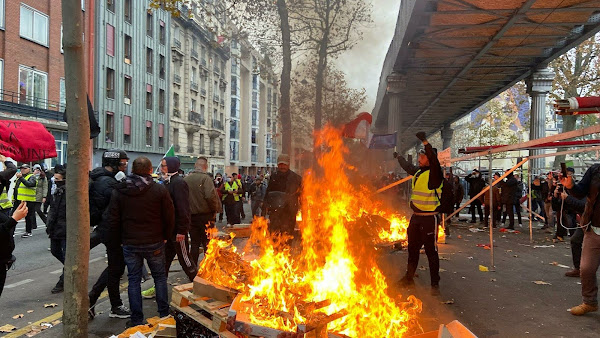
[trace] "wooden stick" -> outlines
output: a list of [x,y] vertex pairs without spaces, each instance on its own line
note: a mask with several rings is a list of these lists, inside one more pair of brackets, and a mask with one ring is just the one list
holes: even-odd
[[411,179],[412,177],[412,175],[411,175],[399,180],[384,187],[377,190],[376,193],[378,193],[382,192],[391,188],[407,181]]

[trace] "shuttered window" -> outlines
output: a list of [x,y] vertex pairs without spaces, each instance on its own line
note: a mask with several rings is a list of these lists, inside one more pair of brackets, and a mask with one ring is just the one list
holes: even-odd
[[114,28],[112,25],[108,24],[106,26],[106,49],[107,55],[114,56],[115,51],[114,46]]

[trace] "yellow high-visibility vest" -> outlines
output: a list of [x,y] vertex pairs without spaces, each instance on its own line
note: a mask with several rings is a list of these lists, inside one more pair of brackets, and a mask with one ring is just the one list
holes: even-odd
[[[231,184],[228,182],[226,182],[224,186],[226,191],[233,191],[238,190],[239,187],[238,186],[236,182],[234,180],[233,184]],[[234,193],[233,195],[236,202],[240,200],[239,195],[239,194]],[[224,201],[228,194],[226,193],[227,194],[223,194],[222,200]]]
[[[17,193],[17,200],[22,201],[28,201],[35,202],[36,200],[36,186],[32,187],[28,187],[22,183],[21,183],[18,188]],[[26,176],[23,179],[27,181],[33,174],[30,174]]]
[[0,195],[0,209],[4,209],[3,210],[7,209],[11,209],[13,206],[13,205],[6,192],[6,189],[3,189],[3,191]]
[[441,197],[442,184],[438,189],[432,190],[428,189],[429,175],[430,171],[428,170],[424,171],[418,170],[412,178],[412,188],[411,201],[415,207],[422,211],[429,212],[435,211],[440,204],[439,196]]

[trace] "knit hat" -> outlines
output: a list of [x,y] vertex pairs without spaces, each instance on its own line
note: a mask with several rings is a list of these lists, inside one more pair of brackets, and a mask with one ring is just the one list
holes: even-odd
[[180,161],[178,157],[165,157],[164,160],[165,160],[167,165],[168,173],[177,173],[180,168]]

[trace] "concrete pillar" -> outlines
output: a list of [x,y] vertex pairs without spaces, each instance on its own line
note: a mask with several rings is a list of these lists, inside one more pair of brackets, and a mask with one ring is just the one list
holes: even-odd
[[396,142],[398,151],[402,151],[401,136],[402,119],[401,102],[401,93],[406,89],[406,81],[403,74],[393,71],[387,78],[388,113],[388,133],[398,132]]
[[[530,132],[530,140],[538,139],[545,137],[546,103],[546,97],[552,88],[552,84],[555,77],[554,73],[551,69],[546,67],[537,70],[526,80],[527,84],[527,92],[531,97]],[[534,174],[540,174],[537,169],[545,167],[545,160],[543,159],[535,159],[530,162],[530,168],[532,168]],[[535,155],[543,153],[543,150],[530,150],[530,155]]]
[[441,151],[450,147],[451,145],[454,130],[450,128],[449,124],[443,127],[441,131],[441,135],[443,143],[443,149],[438,150]]

